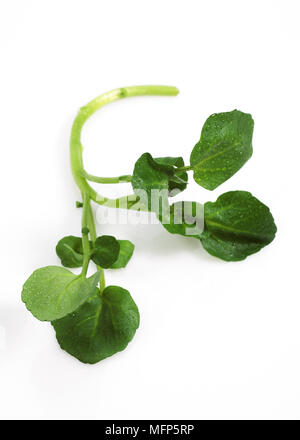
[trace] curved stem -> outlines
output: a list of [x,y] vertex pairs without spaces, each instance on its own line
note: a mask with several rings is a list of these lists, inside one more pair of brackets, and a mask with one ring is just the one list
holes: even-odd
[[100,108],[107,104],[126,97],[153,95],[172,96],[176,96],[179,92],[177,88],[169,86],[131,86],[133,87],[128,87],[116,89],[99,96],[80,109],[75,119],[72,127],[70,143],[70,156],[72,173],[75,181],[82,193],[88,194],[89,198],[102,205],[112,200],[101,196],[87,183],[84,173],[82,153],[81,134],[82,128],[87,119]]
[[[89,232],[93,242],[96,238],[96,233],[93,215],[91,210],[90,201],[91,199],[99,204],[113,207],[130,208],[137,204],[139,198],[134,195],[119,198],[115,200],[100,196],[88,183],[87,179],[101,183],[117,183],[131,180],[131,176],[123,176],[116,178],[103,178],[91,175],[85,172],[83,165],[81,137],[82,128],[87,119],[95,112],[106,104],[110,103],[122,98],[128,97],[148,95],[155,95],[176,96],[178,93],[178,89],[174,87],[164,86],[132,86],[113,90],[98,97],[80,109],[73,123],[70,142],[70,158],[73,177],[82,194],[83,202],[82,227],[83,260],[82,275],[86,276],[90,259],[90,255]],[[100,282],[100,293],[104,290],[105,286],[104,270],[102,268]]]

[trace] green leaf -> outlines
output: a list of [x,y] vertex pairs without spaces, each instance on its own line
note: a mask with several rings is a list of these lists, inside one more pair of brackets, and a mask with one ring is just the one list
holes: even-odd
[[99,265],[103,268],[108,268],[112,266],[117,260],[119,255],[120,249],[120,245],[118,241],[114,236],[104,235],[99,237],[95,240],[94,247],[91,257],[95,264]]
[[197,183],[208,190],[213,190],[228,179],[238,171],[252,155],[252,138],[254,122],[250,114],[235,110],[231,112],[212,114],[206,121],[202,129],[200,141],[195,146],[191,154],[190,161],[194,174],[194,178]]
[[115,269],[122,268],[126,267],[127,264],[131,258],[135,247],[133,243],[128,240],[118,240],[118,242],[120,246],[120,250],[118,258],[110,267],[110,268]]
[[209,202],[205,203],[205,223],[204,230],[200,237],[203,247],[212,255],[227,261],[239,261],[256,252],[268,244],[274,239],[277,229],[272,216],[268,207],[266,206],[248,192],[242,191],[234,191],[225,193],[218,198],[216,202]]
[[[161,203],[163,207],[168,207],[168,196],[174,194],[169,194],[176,188],[180,191],[186,188],[186,173],[179,172],[181,173],[176,174],[176,163],[184,164],[183,159],[181,158],[170,158],[170,157],[154,159],[149,153],[144,153],[137,161],[135,165],[131,182],[134,192],[139,196],[142,203],[151,211],[157,212],[163,208],[154,207],[151,203],[151,191],[154,190],[161,191],[162,197]],[[141,195],[141,190],[145,192],[145,196]]]
[[[169,190],[171,194],[174,189],[178,190],[177,194],[178,193],[186,189],[188,180],[188,176],[187,172],[183,171],[177,173],[174,176],[169,178]],[[182,157],[161,157],[159,158],[155,158],[154,161],[162,165],[166,165],[170,167],[171,167],[172,172],[173,172],[178,168],[184,167],[184,161]]]
[[167,231],[173,234],[179,234],[185,236],[197,238],[199,239],[201,234],[203,230],[204,218],[204,212],[203,205],[196,202],[180,201],[175,203],[170,206],[170,215],[163,218],[160,214],[159,219]]
[[62,319],[51,322],[56,332],[56,336],[61,348],[84,363],[94,364],[120,351],[124,350],[133,337],[139,325],[139,315],[138,308],[127,290],[117,286],[110,286],[105,288],[101,296],[98,294],[92,297],[76,311]]
[[26,305],[27,309],[38,319],[42,321],[50,321],[61,318],[77,309],[80,305],[84,303],[93,292],[99,281],[100,275],[100,271],[96,272],[94,275],[87,279],[81,275],[77,276],[70,271],[64,268],[56,266],[47,266],[34,271],[25,283],[22,292],[22,300]]
[[56,251],[57,255],[61,260],[62,265],[66,267],[72,268],[81,267],[83,263],[83,257],[82,238],[73,236],[66,236],[59,241],[56,247]]

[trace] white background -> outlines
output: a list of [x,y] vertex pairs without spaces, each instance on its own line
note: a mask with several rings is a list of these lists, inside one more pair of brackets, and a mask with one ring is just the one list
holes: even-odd
[[[290,0],[150,1],[2,0],[0,6],[1,227],[0,358],[0,417],[11,419],[53,418],[116,419],[168,418],[225,419],[300,418],[300,408],[299,171],[300,162],[299,67],[299,2]],[[98,95],[116,87],[138,84],[175,84],[181,92],[177,98],[146,97],[120,101],[102,110],[87,123],[83,135],[85,165],[89,172],[105,176],[131,173],[136,159],[147,150],[155,156],[183,155],[187,161],[205,120],[211,113],[239,109],[252,114],[255,121],[254,156],[236,175],[212,193],[191,182],[184,196],[186,200],[213,201],[223,192],[237,189],[248,190],[270,207],[278,227],[277,237],[271,245],[240,263],[226,263],[207,254],[195,240],[170,235],[159,225],[97,225],[98,232],[132,240],[137,245],[134,257],[126,269],[107,273],[107,283],[118,284],[130,291],[140,309],[141,325],[133,341],[126,350],[94,366],[84,365],[59,349],[51,325],[34,320],[20,300],[22,284],[36,267],[59,263],[55,253],[55,245],[62,236],[80,233],[80,211],[73,206],[79,195],[70,173],[68,144],[71,125],[79,107]],[[101,187],[102,192],[113,195],[130,193],[130,184],[117,187]]]

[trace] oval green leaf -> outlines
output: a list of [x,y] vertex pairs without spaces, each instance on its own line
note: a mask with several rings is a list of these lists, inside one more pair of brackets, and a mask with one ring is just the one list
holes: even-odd
[[59,241],[56,247],[56,251],[57,255],[60,259],[63,266],[71,268],[81,267],[83,263],[83,257],[82,238],[73,236],[66,236]]
[[111,268],[112,264],[116,262],[118,258],[120,250],[120,245],[118,241],[114,236],[104,235],[99,237],[95,240],[94,247],[91,257],[95,264],[96,264],[103,268]]
[[120,251],[117,259],[110,267],[110,268],[114,269],[125,268],[132,256],[135,247],[133,243],[128,240],[118,240],[118,242],[120,246]]
[[42,321],[50,321],[61,318],[72,312],[85,302],[93,292],[99,281],[100,275],[100,271],[96,272],[94,275],[87,279],[81,276],[77,276],[68,270],[64,268],[56,266],[47,266],[34,271],[25,283],[22,292],[22,300],[26,305],[27,309],[38,319]]
[[233,191],[222,194],[215,202],[209,202],[205,203],[205,221],[204,230],[200,237],[203,247],[212,255],[227,261],[239,261],[256,252],[268,244],[274,239],[277,229],[272,215],[269,208],[249,193],[244,191]]
[[220,113],[211,115],[206,121],[202,129],[200,141],[195,146],[191,154],[190,161],[194,174],[194,178],[197,183],[208,190],[213,190],[228,179],[238,171],[252,155],[252,139],[254,122],[250,114],[235,110],[231,112]]
[[129,292],[121,287],[115,286],[110,286],[105,288],[102,295],[97,294],[92,297],[76,311],[62,319],[51,322],[56,332],[57,339],[61,348],[84,363],[94,364],[120,351],[124,350],[133,337],[139,325],[139,314],[138,309]]
[[[175,194],[175,189],[177,189],[176,194],[186,188],[187,177],[185,172],[176,173],[177,164],[184,165],[183,158],[173,158],[169,157],[154,159],[153,158],[150,153],[144,153],[137,161],[135,165],[131,182],[134,192],[139,196],[141,201],[149,209],[147,210],[157,212],[168,206],[168,196]],[[153,190],[159,191],[158,197],[162,200],[160,201],[161,207],[153,206],[153,201],[151,198]],[[145,191],[145,196],[141,195],[141,191]]]

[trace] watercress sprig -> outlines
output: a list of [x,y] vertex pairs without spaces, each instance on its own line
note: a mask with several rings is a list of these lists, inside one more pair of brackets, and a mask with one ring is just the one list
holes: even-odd
[[[82,126],[92,114],[106,104],[127,97],[149,95],[177,96],[178,91],[175,87],[163,86],[135,86],[117,89],[101,95],[79,110],[72,127],[70,143],[70,158],[73,177],[80,191],[82,200],[76,202],[76,207],[82,209],[81,236],[65,236],[57,242],[56,251],[63,267],[49,266],[38,269],[28,278],[23,287],[22,298],[28,310],[39,320],[52,322],[58,342],[63,349],[84,363],[96,363],[126,348],[139,326],[139,311],[128,290],[118,286],[106,286],[104,270],[125,268],[134,253],[134,245],[128,240],[121,240],[109,235],[97,236],[91,202],[108,207],[154,212],[168,232],[199,240],[208,253],[226,261],[239,261],[260,250],[275,238],[276,228],[270,209],[247,191],[231,191],[222,195],[214,202],[185,201],[170,203],[170,198],[185,190],[188,185],[188,172],[192,171],[195,182],[207,190],[213,190],[228,179],[241,168],[252,155],[252,139],[254,123],[250,115],[237,110],[211,115],[204,124],[199,141],[192,150],[189,162],[186,166],[182,157],[154,157],[148,152],[142,154],[135,163],[132,175],[127,174],[117,177],[100,177],[89,174],[83,167],[81,136]],[[104,184],[131,182],[133,194],[115,199],[111,199],[97,193],[88,182]],[[93,275],[87,276],[91,261],[97,266]],[[81,268],[81,274],[75,275],[69,268]]]

